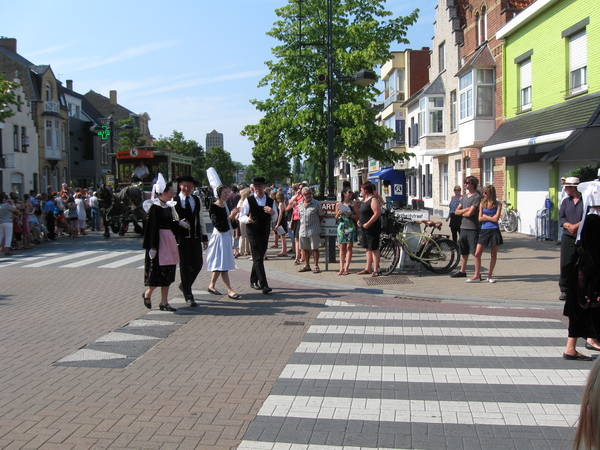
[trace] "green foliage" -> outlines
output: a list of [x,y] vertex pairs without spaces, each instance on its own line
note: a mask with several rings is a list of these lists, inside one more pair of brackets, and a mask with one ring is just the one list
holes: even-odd
[[7,107],[9,105],[18,105],[23,103],[18,102],[14,93],[14,92],[20,85],[15,82],[7,81],[4,74],[0,73],[0,106],[2,106],[2,109],[0,109],[0,122],[3,122],[5,119],[14,115],[13,109]]
[[146,142],[142,138],[142,134],[139,128],[134,127],[134,122],[132,118],[117,121],[116,125],[117,139],[118,139],[116,151],[129,150],[134,147],[146,146]]
[[[324,187],[327,169],[327,98],[326,85],[317,83],[317,74],[326,74],[333,80],[352,75],[361,69],[372,69],[390,60],[390,47],[393,42],[408,44],[405,30],[416,21],[418,10],[406,17],[394,17],[390,11],[385,10],[383,0],[333,0],[332,32],[334,37],[333,48],[334,74],[327,74],[327,49],[325,43],[327,33],[326,4],[323,0],[289,1],[288,5],[276,10],[279,19],[267,34],[282,43],[271,50],[278,60],[265,62],[270,72],[258,85],[269,88],[269,99],[251,101],[264,115],[258,124],[246,126],[242,133],[254,142],[253,157],[257,171],[271,171],[273,164],[286,160],[289,173],[289,161],[299,157],[319,167],[317,177]],[[401,160],[404,156],[383,148],[382,143],[395,136],[394,130],[375,124],[376,111],[370,107],[377,99],[379,92],[374,85],[363,87],[351,82],[338,82],[333,103],[334,149],[336,157],[344,153],[352,163],[362,161],[367,157],[386,164]]]
[[[216,171],[223,185],[230,186],[234,180],[234,174],[236,170],[236,164],[232,161],[230,153],[225,151],[222,147],[218,146],[206,151],[206,167],[213,167]],[[204,174],[203,182],[207,184],[206,172]]]
[[562,176],[569,177],[578,177],[581,183],[582,182],[592,181],[598,178],[598,171],[600,168],[600,162],[594,167],[588,164],[574,169],[568,172]]
[[161,135],[155,144],[158,147],[170,149],[179,154],[192,157],[194,158],[192,165],[192,176],[204,185],[206,184],[206,166],[205,155],[203,147],[194,140],[186,140],[183,133],[174,130],[171,136],[165,137]]

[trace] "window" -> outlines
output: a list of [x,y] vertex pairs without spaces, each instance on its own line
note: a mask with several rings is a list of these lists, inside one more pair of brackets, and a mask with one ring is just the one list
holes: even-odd
[[476,69],[477,77],[476,112],[477,117],[488,116],[493,116],[494,114],[493,110],[494,104],[494,89],[493,70],[489,69]]
[[429,113],[429,120],[428,129],[429,133],[443,133],[443,115],[444,97],[429,97],[428,105]]
[[[461,121],[467,120],[473,118],[474,113],[476,117],[494,117],[494,73],[493,69],[475,69],[461,76],[459,80],[460,98],[460,110],[459,117]],[[473,106],[475,102],[475,111]]]
[[531,59],[529,58],[519,64],[519,75],[520,97],[520,111],[531,109],[532,105],[532,72]]
[[109,150],[108,148],[108,144],[104,144],[102,145],[101,154],[101,163],[104,164],[108,164],[108,154]]
[[445,42],[444,42],[439,45],[438,50],[439,67],[439,71],[440,73],[444,71],[446,69],[445,64]]
[[587,90],[587,36],[585,30],[570,37],[569,42],[569,69],[570,77],[569,82],[570,94],[572,94]]
[[48,82],[46,83],[45,96],[45,100],[48,101],[52,101],[52,85]]
[[457,127],[457,115],[456,117],[457,109],[457,95],[456,90],[452,90],[450,94],[450,120],[451,132],[456,131]]
[[481,43],[480,39],[481,31],[481,17],[479,13],[476,13],[475,19],[476,25],[476,46],[478,47]]
[[417,136],[421,137],[425,135],[426,133],[426,122],[425,118],[426,110],[426,98],[422,98],[421,100],[420,98],[420,111],[418,115],[418,123],[421,125],[419,131],[419,135]]
[[419,122],[421,125],[420,136],[438,133],[443,133],[443,120],[444,98],[440,96],[431,96],[429,97],[425,97],[420,100]]
[[[471,161],[470,157],[465,157],[464,160],[464,172],[465,172],[464,176],[465,178],[471,175]],[[460,185],[462,185],[462,179]]]
[[432,180],[433,175],[430,171],[430,165],[426,163],[425,167],[424,182],[424,187],[425,187],[423,196],[427,198],[432,198],[432,184],[433,178]]
[[13,138],[14,150],[15,152],[19,152],[20,151],[19,142],[19,126],[15,125],[13,127]]
[[484,158],[483,161],[483,186],[489,185],[493,184],[493,174],[494,158]]
[[480,42],[478,43],[483,43],[487,41],[488,40],[487,29],[487,9],[484,7],[482,7],[481,15],[480,20],[480,25],[479,29],[480,37]]
[[473,113],[473,102],[472,75],[471,71],[459,78],[460,100],[460,116],[459,116],[461,120],[466,119],[472,117]]
[[22,111],[22,105],[21,96],[19,95],[17,95],[17,100],[18,104],[17,107],[17,111],[20,112]]
[[463,185],[462,166],[462,161],[461,159],[457,159],[456,161],[455,159],[455,181],[454,185],[457,186],[461,186]]
[[54,188],[58,190],[59,183],[58,174],[58,169],[56,166],[53,170],[52,175],[52,179],[53,179],[52,183],[54,187]]
[[22,152],[27,152],[28,144],[29,146],[29,141],[26,135],[26,129],[25,127],[21,127],[21,142]]
[[63,182],[67,184],[68,185],[70,185],[69,180],[68,182],[67,171],[67,167],[63,168]]
[[45,146],[48,150],[49,149],[53,148],[52,129],[52,120],[46,120],[45,123],[46,123],[45,128]]
[[441,190],[440,201],[443,203],[448,203],[449,199],[449,190],[448,167],[448,163],[441,163],[440,166],[440,192]]

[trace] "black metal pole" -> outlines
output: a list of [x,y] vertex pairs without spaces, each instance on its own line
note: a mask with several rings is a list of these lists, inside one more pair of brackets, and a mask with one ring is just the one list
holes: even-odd
[[[328,73],[327,84],[327,135],[328,157],[328,189],[327,200],[331,201],[335,201],[334,187],[335,189],[334,170],[334,131],[333,114],[332,114],[335,83],[334,77],[333,50],[332,15],[333,13],[332,0],[328,0],[327,5],[327,69]],[[336,236],[328,236],[328,262],[336,263]]]

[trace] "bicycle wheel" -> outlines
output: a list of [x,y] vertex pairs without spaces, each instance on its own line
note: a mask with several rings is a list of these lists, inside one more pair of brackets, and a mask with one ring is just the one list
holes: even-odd
[[380,245],[380,271],[382,275],[388,275],[394,272],[399,262],[400,258],[400,246],[397,240],[389,238],[382,238]]
[[518,219],[517,215],[514,211],[510,210],[508,210],[505,214],[505,220],[503,221],[503,225],[506,232],[512,233],[516,231],[518,226]]
[[442,274],[450,272],[456,268],[460,260],[458,248],[457,244],[453,241],[449,239],[438,239],[434,242],[430,242],[423,255],[424,261],[422,261],[425,267],[432,272]]

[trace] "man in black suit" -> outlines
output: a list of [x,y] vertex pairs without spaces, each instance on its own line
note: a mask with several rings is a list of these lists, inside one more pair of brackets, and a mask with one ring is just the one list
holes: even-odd
[[262,177],[255,177],[252,181],[255,188],[254,195],[249,196],[242,204],[240,212],[240,222],[247,224],[247,234],[250,245],[253,262],[250,280],[252,289],[261,290],[265,295],[272,291],[268,284],[264,267],[264,257],[267,251],[269,238],[272,227],[272,223],[277,221],[278,214],[273,200],[265,194],[266,180]]
[[177,236],[180,259],[180,273],[181,283],[179,287],[183,294],[188,305],[193,307],[197,306],[192,291],[192,286],[201,270],[203,265],[203,248],[206,249],[208,244],[208,238],[203,218],[201,201],[198,197],[193,195],[192,191],[197,183],[192,176],[187,175],[177,178],[180,191],[173,199],[176,203],[175,208],[180,220],[185,220],[189,225],[189,229],[180,228]]

